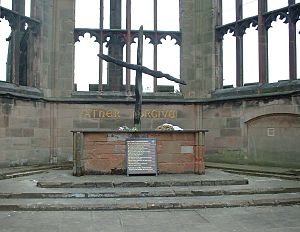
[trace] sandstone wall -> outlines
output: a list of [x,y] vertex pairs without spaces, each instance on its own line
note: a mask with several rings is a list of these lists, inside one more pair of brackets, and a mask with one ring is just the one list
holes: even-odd
[[210,131],[207,136],[206,141],[207,147],[206,160],[210,161],[240,163],[296,167],[300,167],[300,147],[299,143],[300,133],[300,96],[289,97],[285,97],[268,99],[238,100],[207,104],[203,105],[203,125]]

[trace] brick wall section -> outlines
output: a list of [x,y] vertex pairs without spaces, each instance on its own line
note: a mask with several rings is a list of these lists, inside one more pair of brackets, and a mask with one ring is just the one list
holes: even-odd
[[[126,171],[125,142],[126,138],[155,138],[157,142],[157,150],[158,168],[160,173],[193,173],[204,174],[204,150],[203,139],[198,132],[172,132],[149,132],[135,133],[111,132],[83,133],[82,154],[80,160],[75,158],[75,167],[81,165],[83,169],[83,174],[104,174],[125,173]],[[82,164],[77,164],[79,160]],[[75,153],[73,157],[77,157]]]

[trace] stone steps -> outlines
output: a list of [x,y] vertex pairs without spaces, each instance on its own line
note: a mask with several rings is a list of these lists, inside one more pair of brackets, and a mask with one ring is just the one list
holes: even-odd
[[239,207],[250,206],[267,206],[290,205],[300,204],[300,193],[282,193],[278,194],[241,195],[204,196],[184,197],[159,197],[151,198],[153,197],[143,198],[105,198],[83,199],[34,199],[0,199],[0,210],[5,211],[79,211],[114,210],[143,210],[166,209],[184,209],[207,208]]
[[300,180],[300,176],[296,175],[288,174],[278,174],[274,173],[260,172],[256,171],[238,170],[224,169],[224,171],[235,174],[251,175],[255,176],[272,177],[283,179],[291,180],[295,180],[299,181]]
[[229,173],[238,174],[257,176],[268,177],[272,177],[290,180],[300,180],[300,173],[298,169],[285,168],[279,167],[266,167],[251,165],[242,165],[234,164],[218,163],[206,162],[205,164],[206,168],[212,168],[219,169],[225,171]]
[[77,181],[65,181],[67,182],[61,181],[38,181],[36,186],[43,188],[125,188],[148,187],[154,187],[152,188],[161,187],[186,186],[215,186],[238,185],[248,185],[248,180],[244,178],[236,178],[234,179],[224,179],[202,180],[153,180],[141,181],[137,180],[129,181],[120,180],[118,181]]
[[291,187],[269,188],[240,188],[234,189],[214,188],[210,189],[204,188],[181,188],[176,187],[172,188],[144,188],[142,189],[138,188],[133,190],[128,188],[122,189],[116,189],[110,188],[101,190],[93,189],[89,191],[83,191],[86,189],[77,189],[73,191],[67,191],[61,192],[57,191],[45,192],[33,192],[11,193],[6,193],[4,192],[0,193],[0,199],[36,199],[34,198],[44,199],[50,198],[57,199],[61,198],[70,199],[82,199],[105,198],[143,198],[166,197],[184,197],[207,196],[246,195],[270,194],[293,193],[300,193],[300,187]]
[[51,211],[60,210],[64,211],[73,210],[120,210],[173,209],[186,209],[216,207],[268,206],[300,204],[300,182],[293,180],[284,180],[276,178],[258,177],[232,174],[218,170],[212,169],[207,169],[205,175],[195,175],[191,174],[181,175],[137,176],[107,175],[99,176],[95,175],[78,177],[74,177],[71,170],[50,170],[44,173],[16,178],[8,179],[0,181],[0,210],[38,210]]

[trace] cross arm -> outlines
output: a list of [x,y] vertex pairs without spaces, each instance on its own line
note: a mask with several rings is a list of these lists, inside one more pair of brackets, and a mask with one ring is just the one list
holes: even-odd
[[154,77],[155,78],[163,78],[163,77],[171,81],[184,85],[186,85],[186,83],[182,80],[176,78],[168,74],[163,73],[160,71],[158,71],[152,70],[144,66],[132,64],[130,64],[121,60],[116,59],[110,56],[109,56],[102,54],[98,54],[99,57],[104,60],[108,62],[111,62],[118,65],[129,69],[136,70]]

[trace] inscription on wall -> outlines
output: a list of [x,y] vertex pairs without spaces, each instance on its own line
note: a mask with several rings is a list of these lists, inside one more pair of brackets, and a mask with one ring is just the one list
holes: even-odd
[[[112,109],[90,108],[92,109],[82,109],[79,115],[83,118],[102,119],[119,119],[124,117],[121,111],[114,109],[113,109]],[[147,110],[143,110],[142,113],[142,118],[148,118],[150,119],[155,118],[160,119],[158,118],[165,119],[176,119],[177,117],[177,110],[166,110],[151,109]],[[133,118],[135,112],[131,111],[129,113],[129,117]]]

